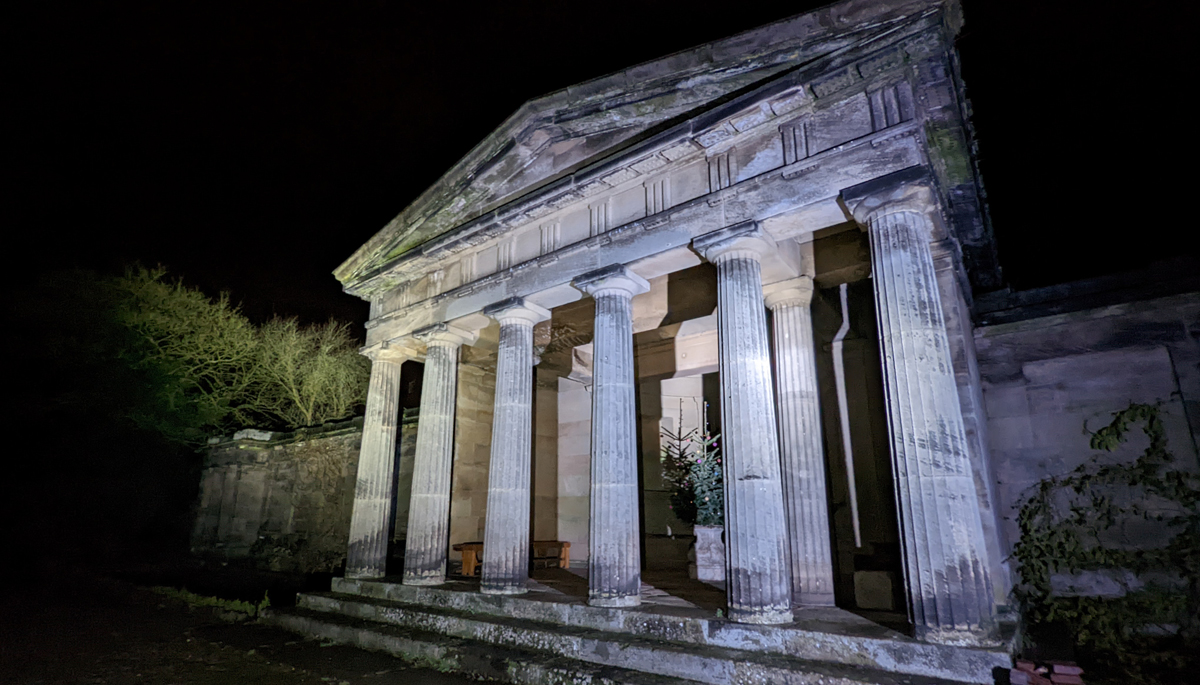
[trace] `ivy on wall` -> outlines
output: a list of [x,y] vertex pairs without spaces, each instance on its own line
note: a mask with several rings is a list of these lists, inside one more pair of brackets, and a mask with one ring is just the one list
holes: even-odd
[[[1067,474],[1040,482],[1020,508],[1018,520],[1021,536],[1012,553],[1020,566],[1020,582],[1013,591],[1029,634],[1050,625],[1065,625],[1073,629],[1076,649],[1109,677],[1123,682],[1150,683],[1184,682],[1184,673],[1195,667],[1200,648],[1200,478],[1195,472],[1179,469],[1168,445],[1159,406],[1135,403],[1115,414],[1111,423],[1091,434],[1090,447],[1102,452]],[[1130,431],[1139,424],[1149,443],[1138,459],[1114,464],[1107,456],[1127,440]],[[1070,579],[1089,576],[1102,579],[1115,589],[1100,596],[1069,590]],[[1157,530],[1164,533],[1165,543],[1143,548],[1123,532]]]

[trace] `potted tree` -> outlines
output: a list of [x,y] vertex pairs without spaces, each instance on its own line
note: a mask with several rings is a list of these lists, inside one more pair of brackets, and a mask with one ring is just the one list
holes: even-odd
[[663,479],[671,491],[671,507],[677,517],[686,523],[692,524],[696,540],[693,552],[695,562],[689,566],[689,575],[704,581],[725,581],[725,551],[723,539],[724,513],[723,477],[719,444],[719,434],[710,434],[706,421],[703,429],[675,432],[665,428],[661,429],[662,447],[660,459],[663,465]]

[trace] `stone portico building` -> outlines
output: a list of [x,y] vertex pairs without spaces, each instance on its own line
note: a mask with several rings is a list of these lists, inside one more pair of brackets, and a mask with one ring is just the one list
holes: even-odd
[[[933,0],[847,1],[530,100],[336,270],[347,291],[371,302],[366,348],[372,367],[347,559],[346,578],[384,577],[390,531],[401,364],[424,362],[402,583],[431,586],[445,583],[451,543],[483,540],[481,592],[518,595],[527,589],[530,537],[571,541],[574,560],[587,563],[589,605],[625,608],[639,604],[640,572],[654,554],[669,554],[672,522],[656,473],[659,423],[694,427],[707,400],[722,434],[725,476],[728,616],[737,623],[791,623],[794,607],[835,604],[838,566],[873,544],[893,552],[910,621],[919,640],[953,644],[989,644],[1007,587],[982,421],[981,385],[968,311],[973,286],[994,289],[999,277],[972,155],[971,133],[952,41],[961,19],[957,2]],[[841,389],[826,381],[831,348],[818,343],[820,326],[842,329]],[[825,447],[847,443],[869,462],[831,477],[826,466],[846,460]],[[854,541],[838,540],[831,509],[853,522]]]
[[[1196,430],[1200,423],[1200,303],[1195,283],[1166,287],[1147,274],[1132,299],[1119,299],[1100,281],[1019,293],[1004,290],[989,229],[954,42],[962,20],[956,0],[847,0],[530,100],[335,271],[347,291],[371,302],[364,352],[373,363],[357,468],[337,472],[355,482],[344,577],[271,619],[294,630],[515,682],[896,683],[993,683],[993,669],[1012,666],[1002,626],[1012,580],[1005,560],[1019,534],[1013,518],[1023,492],[1088,460],[1081,425],[1101,425],[1131,401],[1156,403],[1182,468],[1197,469]],[[702,426],[720,434],[724,483],[725,594],[686,576],[691,528],[673,512],[660,461],[663,432],[684,433]],[[273,504],[276,479],[233,452],[210,465],[197,541],[237,530],[239,549],[267,536],[292,541],[312,515]],[[570,542],[571,569],[529,570],[532,541]],[[450,577],[456,544],[482,542],[480,578]],[[1132,526],[1119,532],[1133,548],[1164,544],[1161,529]],[[1100,576],[1064,579],[1064,593],[1104,595]]]

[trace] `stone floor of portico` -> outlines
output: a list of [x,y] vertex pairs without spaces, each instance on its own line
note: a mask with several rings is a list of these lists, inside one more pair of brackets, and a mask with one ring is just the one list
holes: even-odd
[[[684,570],[648,570],[642,570],[641,605],[633,610],[657,614],[703,619],[717,618],[726,615],[726,589],[723,582],[709,582],[690,578]],[[910,629],[904,614],[881,611],[852,611],[831,607],[796,607],[796,624],[821,625],[829,632],[862,635],[891,636],[908,633]],[[520,597],[535,601],[585,604],[588,595],[587,568],[544,568],[531,571],[530,591]],[[455,592],[479,592],[479,579],[451,573],[449,582],[439,588]],[[385,577],[380,582],[400,582],[400,577]]]

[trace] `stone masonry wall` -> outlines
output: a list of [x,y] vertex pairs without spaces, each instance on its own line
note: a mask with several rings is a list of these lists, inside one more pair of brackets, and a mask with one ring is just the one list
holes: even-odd
[[[1200,295],[1189,294],[977,328],[974,333],[986,414],[986,427],[1005,554],[1017,539],[1016,512],[1028,488],[1044,478],[1067,473],[1092,456],[1084,426],[1094,430],[1110,422],[1112,413],[1127,407],[1130,402],[1161,403],[1169,444],[1182,468],[1197,469],[1197,433],[1200,417]],[[1163,534],[1132,521],[1122,535],[1133,546],[1153,547]],[[1133,459],[1146,447],[1139,429],[1115,457]]]
[[[246,560],[259,567],[275,571],[312,572],[336,570],[344,560],[361,442],[362,419],[314,430],[280,433],[253,430],[241,431],[232,438],[212,445],[204,461],[191,550],[201,556]],[[399,473],[410,476],[416,421],[405,421],[398,443]],[[407,496],[396,507],[407,515]],[[397,488],[406,494],[408,487]]]

